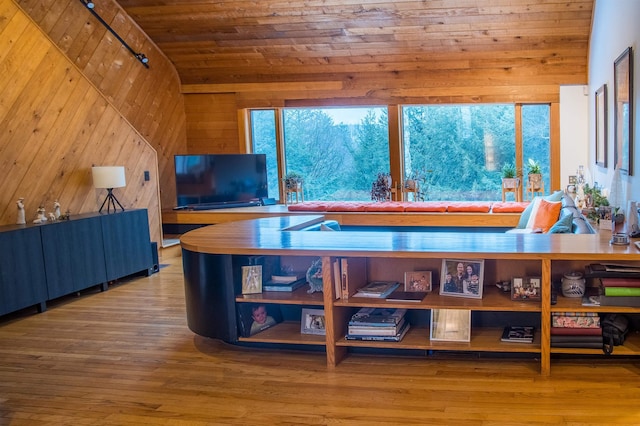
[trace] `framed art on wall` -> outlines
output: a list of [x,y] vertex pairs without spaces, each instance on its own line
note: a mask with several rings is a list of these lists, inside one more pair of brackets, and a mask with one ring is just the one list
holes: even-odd
[[595,161],[597,165],[606,168],[607,166],[607,148],[608,150],[607,137],[608,133],[607,128],[607,87],[604,83],[595,93],[595,135],[596,141],[595,146],[596,150]]
[[614,160],[614,168],[618,168],[629,175],[632,175],[633,141],[633,71],[632,50],[629,46],[614,62]]

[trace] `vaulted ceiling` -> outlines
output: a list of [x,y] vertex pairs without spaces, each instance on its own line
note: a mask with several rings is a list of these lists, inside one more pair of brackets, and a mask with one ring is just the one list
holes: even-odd
[[219,84],[341,81],[344,88],[356,76],[369,75],[368,82],[375,91],[376,81],[388,85],[404,78],[443,81],[448,77],[463,81],[476,78],[480,82],[516,79],[521,83],[529,79],[544,84],[587,84],[588,46],[594,0],[407,0],[403,1],[361,0],[200,0],[116,0],[175,65],[183,84]]

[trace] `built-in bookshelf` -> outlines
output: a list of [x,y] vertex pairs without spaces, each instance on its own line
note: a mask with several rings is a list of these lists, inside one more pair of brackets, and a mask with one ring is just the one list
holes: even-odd
[[[640,265],[640,251],[626,247],[613,247],[596,235],[555,235],[475,234],[437,233],[402,233],[369,231],[349,232],[325,232],[281,231],[292,219],[281,218],[278,224],[266,219],[246,222],[251,232],[240,232],[237,224],[226,231],[224,224],[192,231],[182,237],[187,293],[187,307],[190,328],[197,333],[235,343],[309,345],[325,349],[328,367],[333,368],[345,359],[367,350],[438,351],[482,352],[506,354],[531,354],[522,361],[538,363],[542,375],[551,374],[552,354],[596,355],[598,350],[579,348],[552,348],[550,344],[551,312],[611,312],[640,313],[640,307],[583,307],[579,300],[559,296],[555,305],[551,303],[552,286],[567,272],[584,269],[591,262],[610,261]],[[292,292],[265,292],[254,295],[242,295],[239,269],[249,256],[264,256],[263,262],[280,267],[282,263],[308,267],[315,259],[322,258],[323,292],[310,294],[306,285]],[[402,340],[396,342],[346,339],[349,318],[362,307],[406,308],[411,327]],[[403,281],[406,271],[432,271],[433,289],[421,301],[402,302],[352,296],[358,289],[370,281]],[[481,297],[460,297],[441,293],[443,260],[468,260],[483,264]],[[441,309],[467,310],[471,312],[469,341],[434,341],[430,335],[430,314]],[[238,334],[238,310],[246,303],[263,303],[277,306],[287,313],[278,324],[248,338]],[[541,295],[533,300],[514,300],[512,294],[497,287],[496,282],[510,281],[515,277],[539,277]],[[323,309],[325,317],[325,336],[301,334],[301,311],[308,308]],[[505,325],[533,325],[536,329],[533,343],[502,342],[501,338]],[[217,304],[226,310],[226,322],[217,324],[203,316],[190,313],[190,306],[211,306]],[[640,355],[640,339],[631,334],[623,346],[613,352],[617,355]],[[229,230],[237,233],[232,245],[210,244],[219,238],[230,238]],[[208,275],[222,278],[219,286],[206,287],[202,282],[217,282]],[[345,275],[337,265],[347,264],[350,272]],[[201,274],[208,269],[212,274]]]

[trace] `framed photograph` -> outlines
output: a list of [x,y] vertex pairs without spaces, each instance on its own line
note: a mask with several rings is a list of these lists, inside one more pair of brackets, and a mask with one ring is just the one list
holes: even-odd
[[482,298],[483,288],[484,260],[443,259],[441,268],[440,295],[444,295],[471,298]]
[[242,266],[242,295],[251,294],[262,293],[262,265],[250,265],[248,266]]
[[578,182],[577,175],[570,175],[568,178],[569,185],[577,185]]
[[471,311],[463,309],[431,309],[430,340],[439,341],[448,341],[469,342],[471,335]]
[[633,141],[633,74],[632,47],[628,47],[614,62],[614,139],[614,168],[617,168],[631,176],[632,175]]
[[608,143],[607,139],[608,135],[607,122],[608,111],[607,104],[607,85],[603,84],[595,93],[595,152],[595,161],[597,165],[606,168],[607,166],[607,157]]
[[324,310],[318,309],[303,308],[301,316],[301,334],[309,334],[324,335],[326,334],[325,323],[325,317]]
[[254,303],[238,303],[238,322],[239,334],[243,337],[249,337],[274,326],[282,321],[282,315],[279,306],[274,304]]
[[541,301],[541,277],[515,277],[512,279],[511,292],[511,299],[515,301]]
[[409,292],[430,292],[432,289],[432,271],[410,271],[404,273],[404,291]]

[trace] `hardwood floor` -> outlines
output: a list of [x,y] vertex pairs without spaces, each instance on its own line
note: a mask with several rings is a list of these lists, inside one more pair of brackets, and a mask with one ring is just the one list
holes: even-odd
[[332,372],[326,368],[325,354],[235,347],[194,335],[186,326],[181,258],[163,256],[161,271],[149,277],[140,277],[115,284],[105,292],[92,291],[59,301],[42,314],[24,312],[0,318],[0,425],[236,425],[350,424],[359,425],[419,424],[423,425],[570,424],[575,425],[640,424],[640,362],[616,358],[592,360],[553,360],[551,378],[538,375],[539,362],[525,360],[472,358],[443,354],[428,358],[351,355]]

